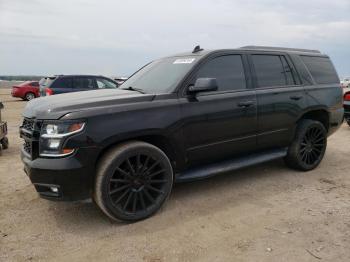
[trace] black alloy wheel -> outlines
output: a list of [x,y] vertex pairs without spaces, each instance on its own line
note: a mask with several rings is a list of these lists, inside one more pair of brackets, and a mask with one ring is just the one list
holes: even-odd
[[307,165],[312,165],[319,160],[321,156],[323,156],[326,145],[326,138],[322,129],[321,130],[318,126],[314,126],[309,128],[306,132],[300,145],[299,156],[302,162],[303,162]]
[[135,221],[149,217],[157,211],[168,197],[171,191],[173,182],[173,171],[169,160],[165,154],[158,148],[150,144],[142,142],[130,142],[121,145],[111,150],[104,156],[99,165],[96,181],[94,197],[95,201],[102,211],[114,220]]
[[121,209],[122,212],[129,213],[145,212],[148,208],[152,207],[161,196],[165,194],[166,186],[168,181],[165,174],[166,170],[157,159],[152,158],[152,156],[140,153],[127,158],[116,168],[115,172],[109,180],[109,195],[113,204],[114,204],[116,208]]
[[326,150],[327,144],[327,131],[325,127],[321,122],[315,120],[305,119],[300,121],[298,125],[296,130],[295,137],[288,149],[288,153],[284,160],[287,165],[292,168],[300,170],[305,171],[311,170],[317,167],[322,160],[324,156]]

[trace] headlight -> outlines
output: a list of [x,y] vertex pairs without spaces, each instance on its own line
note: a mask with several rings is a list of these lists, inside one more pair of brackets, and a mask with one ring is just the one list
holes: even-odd
[[44,123],[41,130],[40,140],[39,144],[40,156],[59,157],[68,155],[74,152],[74,149],[67,148],[63,148],[63,144],[66,137],[80,132],[84,129],[85,123],[83,122],[65,122],[59,123]]

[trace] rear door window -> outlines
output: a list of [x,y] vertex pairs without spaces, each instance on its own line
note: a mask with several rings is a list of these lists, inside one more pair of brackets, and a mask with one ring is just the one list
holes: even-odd
[[94,89],[95,87],[94,80],[93,78],[85,77],[79,77],[77,78],[73,78],[73,88],[76,89]]
[[303,62],[309,71],[312,76],[314,80],[317,84],[326,84],[339,83],[339,79],[334,67],[332,63],[328,57],[306,56],[301,56],[301,58]]
[[293,75],[292,70],[287,61],[284,55],[262,55],[252,55],[252,60],[254,65],[257,81],[258,87],[269,87],[282,86],[295,85],[295,80]]
[[199,70],[196,75],[196,79],[201,78],[216,78],[218,86],[218,91],[237,90],[246,89],[246,82],[243,64],[241,55],[225,55],[218,57],[214,58],[203,65]]

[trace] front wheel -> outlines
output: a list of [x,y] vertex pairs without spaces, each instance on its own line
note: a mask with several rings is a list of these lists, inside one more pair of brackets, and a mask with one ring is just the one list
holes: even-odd
[[327,144],[327,132],[323,124],[318,121],[305,119],[300,122],[297,128],[296,133],[294,140],[288,149],[288,153],[285,159],[286,164],[291,167],[299,170],[306,171],[311,170],[317,167],[323,158],[326,150]]
[[158,148],[150,144],[143,142],[134,141],[121,144],[109,150],[101,159],[98,164],[93,197],[96,203],[105,214],[112,219],[132,222],[144,219],[152,215],[158,211],[170,194],[173,183],[173,171],[169,160],[165,153]]

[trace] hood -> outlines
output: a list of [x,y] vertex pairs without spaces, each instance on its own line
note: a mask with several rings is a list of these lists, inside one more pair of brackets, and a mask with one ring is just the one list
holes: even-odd
[[120,89],[105,89],[101,90],[98,90],[69,93],[37,98],[27,103],[22,116],[29,118],[46,119],[58,119],[69,113],[103,107],[141,102],[148,101],[153,101],[154,95],[150,94],[141,94],[135,91],[124,90]]

